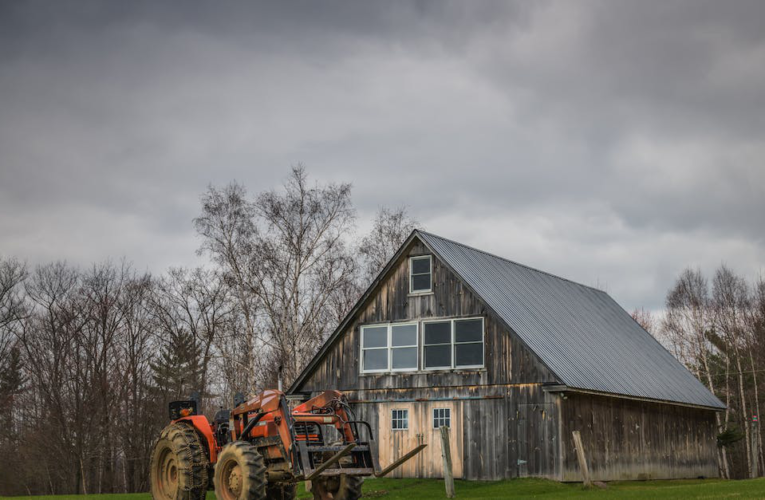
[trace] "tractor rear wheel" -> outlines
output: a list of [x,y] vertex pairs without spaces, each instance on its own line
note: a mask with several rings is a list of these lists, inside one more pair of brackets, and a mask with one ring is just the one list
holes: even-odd
[[250,443],[242,441],[236,441],[225,446],[218,456],[214,476],[215,492],[217,500],[266,500],[266,469],[262,455]]
[[152,453],[150,465],[150,476],[151,492],[153,500],[204,500],[208,484],[208,459],[199,437],[191,425],[179,423],[169,425],[163,429]]
[[344,474],[342,475],[323,478],[312,482],[312,490],[315,500],[324,500],[328,499],[337,500],[358,500],[362,495],[362,491],[363,477],[357,476],[349,476]]
[[297,497],[297,484],[289,484],[287,485],[271,485],[267,486],[267,500],[295,500]]

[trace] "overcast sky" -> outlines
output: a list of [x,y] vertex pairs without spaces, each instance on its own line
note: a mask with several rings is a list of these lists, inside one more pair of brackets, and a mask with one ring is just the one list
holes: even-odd
[[609,291],[625,307],[659,309],[675,276],[686,266],[698,266],[710,273],[722,262],[753,278],[764,269],[765,238],[765,2],[705,1],[419,2],[283,2],[235,4],[185,1],[42,2],[5,0],[0,5],[0,255],[23,257],[31,264],[63,259],[79,265],[125,256],[141,269],[160,272],[168,266],[195,264],[198,244],[190,221],[199,212],[199,196],[208,184],[223,185],[236,178],[253,193],[280,185],[294,163],[303,162],[313,180],[352,182],[361,233],[378,206],[405,206],[431,232]]

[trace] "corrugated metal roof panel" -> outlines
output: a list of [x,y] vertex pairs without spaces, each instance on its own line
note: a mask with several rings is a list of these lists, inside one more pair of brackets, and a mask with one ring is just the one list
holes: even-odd
[[654,338],[644,330],[605,292],[546,273],[429,233],[418,231],[418,235],[447,264],[502,318],[558,377],[568,387],[724,409],[723,404]]

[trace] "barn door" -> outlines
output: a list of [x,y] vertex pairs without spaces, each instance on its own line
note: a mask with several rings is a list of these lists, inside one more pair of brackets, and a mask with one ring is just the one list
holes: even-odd
[[[417,404],[411,403],[383,403],[379,405],[377,437],[379,454],[379,462],[382,468],[387,466],[421,443],[423,438],[419,429],[419,420],[416,415]],[[422,456],[420,455],[411,459],[390,473],[388,477],[419,477],[418,472],[421,468]]]
[[450,429],[450,444],[454,478],[462,478],[463,474],[462,452],[463,448],[462,416],[460,404],[451,401],[442,403],[430,402],[384,403],[379,405],[378,426],[377,435],[380,463],[383,467],[393,462],[420,444],[428,444],[426,448],[416,456],[391,473],[390,477],[403,477],[436,478],[443,477],[443,468],[441,450],[440,425],[448,425]]
[[461,403],[454,401],[446,401],[444,402],[429,402],[421,404],[420,421],[421,428],[426,437],[425,442],[429,445],[420,453],[424,455],[424,467],[421,477],[443,477],[444,473],[443,469],[442,448],[440,426],[447,426],[450,430],[450,446],[454,478],[459,479],[463,477],[463,436]]

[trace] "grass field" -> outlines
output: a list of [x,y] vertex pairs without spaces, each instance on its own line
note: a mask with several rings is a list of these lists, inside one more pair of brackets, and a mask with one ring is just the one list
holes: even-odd
[[[580,485],[559,483],[537,479],[525,479],[497,482],[474,482],[456,481],[457,499],[545,498],[610,498],[643,499],[715,499],[720,498],[743,499],[765,499],[765,478],[753,480],[737,481],[707,480],[661,481],[609,483],[606,489],[585,489]],[[396,479],[372,479],[366,481],[364,487],[364,498],[370,498],[390,500],[407,499],[425,500],[445,498],[443,482],[438,480]],[[150,494],[114,494],[112,495],[13,497],[1,497],[14,499],[31,498],[38,500],[82,500],[86,498],[90,500],[150,500]],[[301,488],[299,498],[308,499],[313,497]],[[207,500],[215,500],[215,495],[209,492]]]

